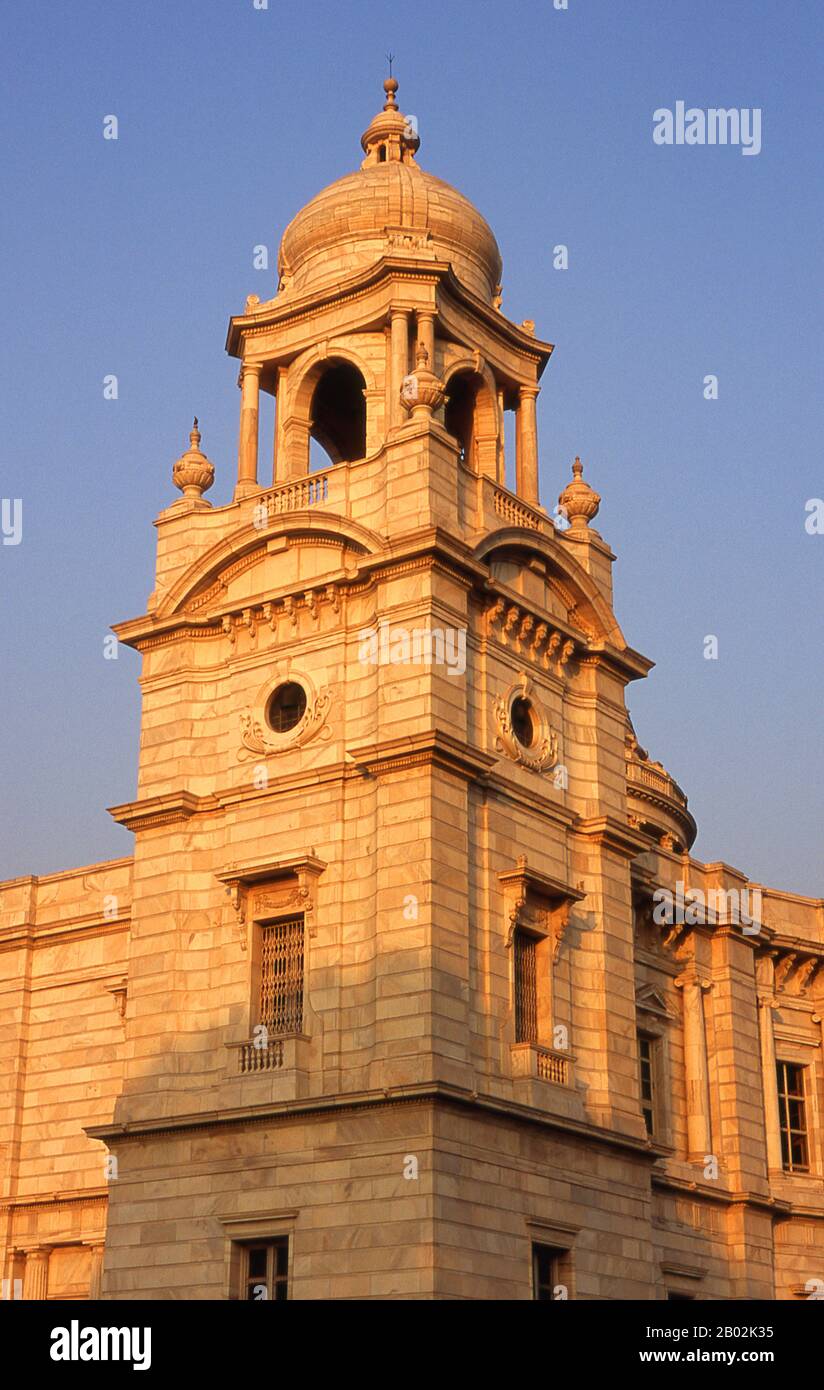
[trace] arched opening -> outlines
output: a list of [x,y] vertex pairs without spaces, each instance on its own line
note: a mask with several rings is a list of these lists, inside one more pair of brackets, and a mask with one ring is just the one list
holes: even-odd
[[460,370],[448,382],[444,420],[447,430],[458,442],[461,461],[472,470],[497,478],[500,454],[497,401],[493,387],[483,375],[470,370]]
[[469,372],[460,372],[449,381],[447,401],[445,411],[445,423],[447,431],[458,441],[461,461],[471,465],[474,452],[474,426],[476,399],[478,388],[478,380]]
[[325,451],[332,463],[347,462],[363,458],[366,452],[366,418],[365,381],[360,372],[349,362],[337,362],[326,367],[316,384],[312,397],[310,437]]

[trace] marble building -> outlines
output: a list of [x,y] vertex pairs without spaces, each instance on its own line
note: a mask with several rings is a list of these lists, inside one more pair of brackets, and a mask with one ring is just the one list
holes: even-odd
[[273,298],[251,297],[229,326],[227,351],[240,362],[239,458],[233,500],[214,507],[205,495],[215,479],[196,421],[172,479],[182,495],[157,517],[157,567],[147,612],[114,628],[143,658],[137,795],[111,812],[135,836],[133,857],[0,884],[0,1239],[5,1297],[207,1299],[804,1299],[824,1290],[823,902],[753,884],[742,871],[690,855],[697,828],[681,787],[637,742],[625,693],[653,664],[629,645],[613,612],[610,547],[598,529],[597,468],[564,465],[557,505],[541,506],[536,400],[553,345],[503,312],[500,251],[487,221],[457,190],[420,168],[416,127],[401,114],[393,78],[362,140],[362,165],[319,193],[284,230]]

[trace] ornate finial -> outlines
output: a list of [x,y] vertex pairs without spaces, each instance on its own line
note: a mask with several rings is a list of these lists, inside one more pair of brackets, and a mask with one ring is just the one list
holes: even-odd
[[583,533],[599,511],[601,497],[583,479],[583,464],[577,455],[572,465],[573,481],[568,484],[559,496],[559,502],[570,522],[570,530],[574,533]]
[[445,385],[429,367],[429,353],[424,343],[418,339],[415,352],[416,362],[415,371],[403,379],[401,391],[401,401],[405,409],[411,412],[413,416],[430,415],[442,405],[445,394]]
[[391,53],[386,56],[389,64],[389,77],[384,81],[383,85],[386,96],[386,100],[384,106],[384,110],[397,110],[396,94],[399,86],[398,81],[392,76],[392,66],[395,55]]
[[201,435],[199,429],[198,417],[195,416],[189,436],[190,447],[175,463],[173,469],[173,483],[182,491],[184,499],[195,500],[203,506],[210,506],[201,495],[213,485],[215,473],[214,466],[200,450]]

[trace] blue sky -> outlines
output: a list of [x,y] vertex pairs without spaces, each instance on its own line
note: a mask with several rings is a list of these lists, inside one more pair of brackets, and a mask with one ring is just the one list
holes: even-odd
[[[156,513],[174,499],[170,472],[196,412],[217,474],[213,501],[231,496],[238,420],[237,364],[223,353],[226,323],[250,292],[270,296],[275,274],[252,269],[253,246],[276,247],[285,223],[320,187],[359,165],[359,135],[379,106],[387,49],[395,51],[401,108],[418,116],[422,165],[460,188],[490,219],[504,256],[504,311],[557,345],[539,402],[542,499],[552,508],[577,452],[603,500],[597,526],[616,552],[615,607],[628,641],[658,663],[628,697],[639,738],[683,784],[700,827],[695,853],[729,862],[761,881],[807,894],[824,895],[822,690],[824,537],[805,533],[805,501],[824,495],[821,371],[822,131],[819,64],[824,22],[818,0],[719,5],[718,0],[584,0],[463,4],[308,3],[256,11],[251,0],[86,0],[74,6],[7,0],[2,109],[2,299],[0,496],[24,498],[23,543],[0,547],[0,618],[4,664],[0,749],[4,806],[0,877],[54,870],[130,852],[131,840],[104,809],[134,796],[139,722],[138,657],[102,658],[108,624],[142,613],[152,584]],[[763,152],[745,158],[737,148],[659,147],[652,140],[654,110],[694,105],[761,109]],[[119,141],[101,138],[106,114],[119,117]],[[553,269],[553,246],[569,246],[570,269]],[[119,400],[103,400],[105,374],[119,376]],[[719,400],[704,400],[705,375],[719,377]],[[706,635],[718,636],[719,660],[703,659]]]

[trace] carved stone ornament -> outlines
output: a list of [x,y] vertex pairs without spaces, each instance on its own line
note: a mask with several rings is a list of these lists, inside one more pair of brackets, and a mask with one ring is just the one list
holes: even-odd
[[[294,750],[318,736],[330,738],[331,732],[326,726],[332,702],[330,691],[325,687],[315,690],[308,677],[291,672],[280,676],[274,682],[270,680],[255,703],[255,709],[245,708],[240,715],[242,748],[238,751],[238,761],[245,761],[252,757],[266,757]],[[280,734],[270,729],[266,721],[266,707],[275,689],[286,680],[295,682],[303,686],[307,696],[306,710],[295,727]]]
[[[559,744],[558,734],[552,727],[546,710],[532,692],[533,686],[523,671],[518,680],[502,695],[493,698],[493,712],[497,728],[496,749],[530,770],[541,773],[549,771],[558,764]],[[535,726],[535,734],[532,744],[528,747],[521,743],[514,731],[512,723],[512,706],[517,699],[529,700]]]
[[515,930],[520,927],[540,936],[553,936],[552,954],[555,959],[563,939],[573,906],[585,897],[585,893],[530,867],[526,856],[519,856],[516,868],[498,874],[506,904],[508,921],[505,945],[511,946]]
[[317,928],[315,905],[318,879],[327,865],[312,850],[278,860],[230,866],[215,876],[224,885],[235,919],[237,936],[242,949],[246,950],[248,920],[300,913],[304,915],[309,936],[314,938]]

